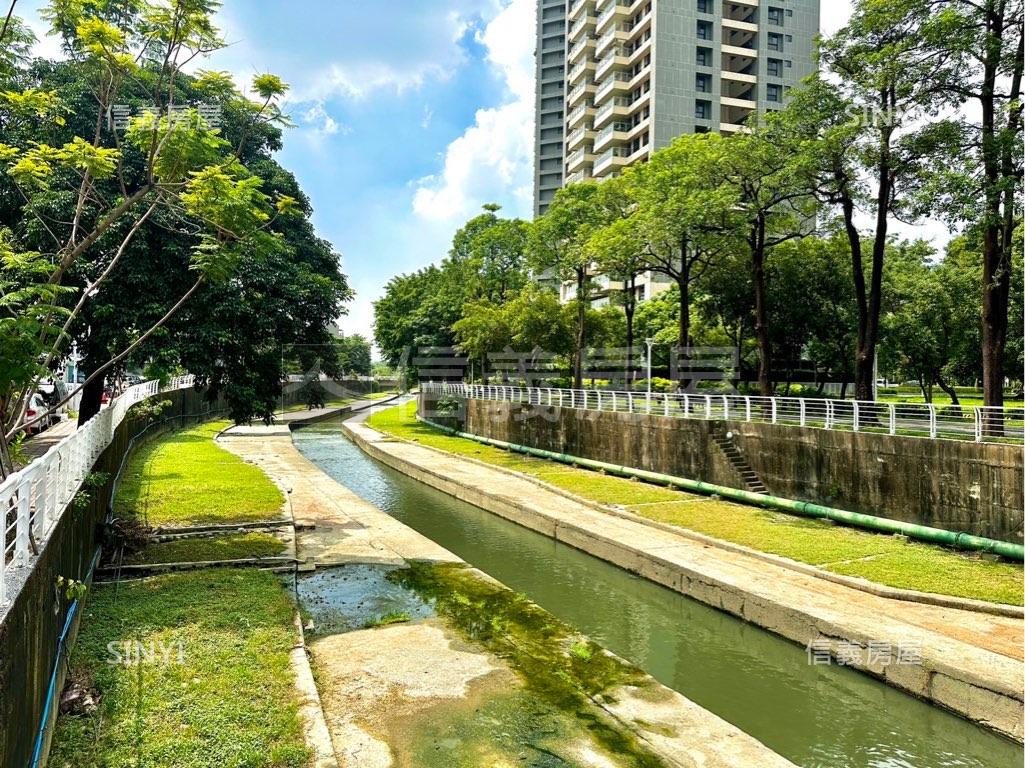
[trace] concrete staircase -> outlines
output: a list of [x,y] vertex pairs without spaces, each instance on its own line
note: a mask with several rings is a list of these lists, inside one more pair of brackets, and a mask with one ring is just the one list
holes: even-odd
[[767,494],[768,490],[764,483],[757,474],[731,438],[727,436],[726,431],[716,428],[712,433],[713,440],[729,462],[741,477],[744,484],[744,489],[754,493]]

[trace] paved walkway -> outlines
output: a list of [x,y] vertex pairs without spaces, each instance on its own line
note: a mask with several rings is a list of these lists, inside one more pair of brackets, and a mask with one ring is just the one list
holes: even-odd
[[65,418],[60,422],[26,441],[23,446],[23,452],[29,462],[44,455],[49,449],[77,430],[77,419]]
[[[401,471],[462,499],[589,552],[671,588],[756,623],[801,644],[825,640],[851,664],[902,688],[1022,740],[1023,620],[888,599],[797,572],[751,557],[717,548],[665,530],[610,515],[543,488],[515,474],[385,436],[361,424],[358,418],[345,423],[347,429],[370,453]],[[922,664],[882,665],[867,652],[871,644],[892,647],[911,644],[921,650]]]

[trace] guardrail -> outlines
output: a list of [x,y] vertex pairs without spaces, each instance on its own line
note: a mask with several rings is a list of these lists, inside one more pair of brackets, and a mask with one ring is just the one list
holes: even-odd
[[861,432],[994,442],[1025,441],[1025,408],[1015,407],[945,406],[844,400],[686,393],[652,393],[624,391],[539,388],[442,382],[421,383],[422,391],[458,397],[512,402],[532,405],[710,420],[729,420]]
[[124,419],[129,407],[160,392],[189,388],[194,382],[192,375],[174,378],[162,390],[157,381],[149,381],[130,387],[86,423],[22,469],[8,476],[0,485],[0,509],[4,514],[0,526],[0,551],[3,555],[0,571],[0,606],[8,603],[8,589],[16,570],[29,567],[33,554],[33,541],[37,551],[41,551],[49,535],[83,484],[95,462],[112,441],[116,429]]

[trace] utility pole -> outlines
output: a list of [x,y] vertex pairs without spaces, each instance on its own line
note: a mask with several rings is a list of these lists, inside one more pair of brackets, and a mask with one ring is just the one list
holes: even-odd
[[647,409],[650,414],[651,408],[652,382],[652,348],[655,340],[651,338],[646,338],[645,342],[647,354],[646,366],[647,372]]

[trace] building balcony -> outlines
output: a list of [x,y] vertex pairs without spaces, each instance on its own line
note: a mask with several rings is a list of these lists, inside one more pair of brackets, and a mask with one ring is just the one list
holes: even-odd
[[612,147],[596,157],[592,172],[595,177],[601,177],[618,170],[628,164],[628,160],[629,150],[624,147]]
[[759,28],[757,24],[752,22],[724,17],[721,22],[723,30],[731,30],[739,32],[743,32],[753,34],[757,33]]
[[578,127],[580,123],[586,119],[595,115],[595,110],[593,106],[589,105],[583,105],[573,110],[569,115],[567,121],[567,126],[571,129]]
[[590,168],[594,160],[594,156],[587,145],[583,148],[575,151],[568,156],[566,164],[566,169],[568,173],[573,173],[584,169],[584,167]]
[[739,83],[756,84],[758,80],[757,75],[753,73],[746,73],[734,72],[727,70],[723,70],[721,73],[721,80]]
[[721,96],[720,101],[721,105],[725,107],[733,107],[741,109],[753,110],[757,108],[757,104],[754,100],[725,96]]
[[599,130],[606,124],[617,117],[624,118],[630,114],[631,108],[629,99],[625,97],[617,97],[603,105],[595,114],[594,119],[594,125],[595,129]]
[[742,29],[732,29],[726,26],[726,22],[723,22],[721,41],[723,48],[729,47],[756,50],[756,44],[757,26],[754,30]]
[[592,141],[595,137],[595,132],[591,126],[585,125],[573,131],[568,137],[566,141],[566,149],[569,151],[579,148],[583,143]]
[[596,33],[600,35],[614,22],[619,22],[627,20],[630,16],[630,4],[621,0],[615,0],[615,2],[607,7],[603,12],[599,14],[596,26]]
[[598,88],[595,94],[595,101],[596,105],[600,105],[605,102],[607,97],[614,93],[623,93],[630,90],[630,84],[633,78],[628,72],[614,72],[609,74]]
[[603,34],[598,40],[596,45],[595,54],[596,58],[600,58],[605,51],[615,42],[622,43],[629,39],[631,33],[629,24],[623,23],[615,26]]
[[595,0],[570,0],[569,7],[568,18],[571,22],[585,14],[594,15],[595,7]]
[[719,131],[724,134],[750,133],[751,129],[745,125],[741,124],[724,122],[720,122]]
[[[725,61],[726,56],[734,57],[748,61],[756,59],[758,54],[757,50],[753,48],[738,46],[722,43],[721,50]],[[739,67],[730,66],[729,69],[735,71],[742,69],[746,64]]]
[[596,87],[593,82],[585,81],[575,86],[568,95],[566,103],[571,108],[577,105],[581,100],[594,95]]
[[754,83],[750,81],[734,81],[724,77],[721,82],[720,89],[721,96],[737,101],[756,101],[755,91],[756,87]]
[[592,37],[588,37],[579,41],[571,48],[566,60],[572,64],[578,61],[586,55],[590,58],[593,58],[593,54],[595,41]]
[[571,69],[567,78],[567,82],[572,86],[589,75],[593,75],[595,71],[595,62],[588,60],[578,64]]
[[571,43],[576,42],[583,35],[593,36],[594,29],[597,19],[595,15],[583,15],[569,24],[569,28],[568,41]]
[[569,175],[565,179],[565,184],[567,185],[580,182],[590,177],[587,174],[586,170],[581,170]]
[[630,60],[629,55],[623,48],[614,48],[600,61],[599,61],[595,70],[595,77],[596,81],[601,81],[606,73],[614,69],[622,69],[628,67]]
[[632,128],[629,122],[614,122],[596,133],[594,136],[593,149],[594,152],[600,152],[613,143],[621,143],[627,140]]

